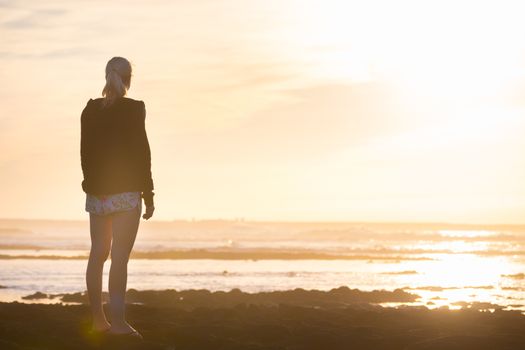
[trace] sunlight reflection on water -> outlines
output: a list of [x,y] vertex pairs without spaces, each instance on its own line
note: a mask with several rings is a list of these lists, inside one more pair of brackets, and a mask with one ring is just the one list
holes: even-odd
[[[254,237],[245,241],[237,237],[213,240],[174,240],[165,235],[143,235],[138,239],[136,250],[154,247],[168,249],[217,249],[233,252],[268,250],[274,251],[328,253],[363,255],[358,259],[322,259],[282,260],[248,259],[244,260],[186,259],[131,259],[129,265],[128,289],[190,289],[229,290],[235,288],[248,292],[287,290],[296,288],[326,290],[343,286],[367,291],[403,289],[422,297],[412,305],[422,305],[432,308],[445,306],[456,308],[483,303],[496,304],[513,309],[525,310],[525,284],[523,246],[525,236],[486,230],[443,230],[421,231],[393,231],[374,236],[368,232],[350,239],[338,231],[327,233],[324,237],[319,230],[307,239],[285,237],[273,240]],[[0,299],[4,301],[21,300],[22,296],[40,291],[46,293],[72,293],[85,290],[84,274],[87,261],[83,259],[6,259],[1,260],[0,283]],[[27,255],[84,256],[89,252],[78,248],[82,245],[82,239],[73,237],[71,249],[51,249],[50,241],[45,235],[33,236],[32,244],[46,247],[46,249],[18,249],[14,246],[0,249],[0,255]],[[105,267],[105,287],[107,282],[110,260]],[[18,241],[13,237],[6,237],[10,245]],[[428,258],[428,260],[414,260],[414,258]]]

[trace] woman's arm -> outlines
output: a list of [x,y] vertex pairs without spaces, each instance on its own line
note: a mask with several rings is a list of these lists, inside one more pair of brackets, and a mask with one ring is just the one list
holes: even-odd
[[88,113],[88,107],[92,99],[90,99],[87,103],[81,114],[81,137],[80,146],[81,166],[84,178],[82,185],[83,189],[85,189],[85,182],[88,177],[91,170],[91,160],[90,143],[88,125],[87,121]]
[[142,155],[141,161],[143,181],[142,186],[142,197],[144,200],[146,206],[153,206],[153,198],[154,194],[153,192],[154,186],[152,177],[151,166],[151,152],[145,125],[146,111],[144,102],[140,100],[142,113],[140,125],[139,139]]

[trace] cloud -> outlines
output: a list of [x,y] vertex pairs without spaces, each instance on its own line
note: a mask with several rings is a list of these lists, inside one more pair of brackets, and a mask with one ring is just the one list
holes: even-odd
[[10,0],[0,0],[0,7],[5,8],[10,8],[14,6],[15,2],[16,1]]
[[286,91],[290,99],[286,102],[281,102],[254,114],[242,121],[235,127],[225,130],[209,131],[179,135],[179,142],[185,142],[184,148],[192,148],[186,153],[202,161],[219,162],[240,161],[244,162],[312,160],[346,148],[354,146],[373,137],[377,137],[393,131],[401,125],[402,114],[398,111],[387,89],[376,83],[351,85],[322,85]]
[[[52,19],[63,16],[69,12],[65,9],[61,8],[42,8],[38,9],[34,9],[29,11],[23,11],[16,19],[0,22],[0,27],[8,29],[36,29],[40,27],[53,27],[54,25],[46,22],[47,20]],[[0,3],[0,7],[9,7],[14,8],[12,3],[4,5]]]
[[227,57],[229,62],[210,62],[200,65],[194,65],[193,68],[203,73],[216,74],[223,76],[225,78],[214,83],[212,87],[207,88],[202,90],[209,91],[217,91],[232,90],[248,88],[250,89],[263,86],[267,87],[300,78],[300,74],[288,68],[289,63],[283,62],[232,62],[236,54],[229,52]]
[[90,48],[84,47],[71,47],[73,48],[68,48],[49,50],[44,52],[38,53],[26,53],[18,52],[0,51],[0,59],[30,59],[28,60],[37,59],[51,59],[69,57],[92,55],[101,53]]

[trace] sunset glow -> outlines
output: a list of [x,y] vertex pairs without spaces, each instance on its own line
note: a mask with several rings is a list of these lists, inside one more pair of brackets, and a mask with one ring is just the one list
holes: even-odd
[[92,2],[56,1],[2,2],[0,9],[0,33],[4,39],[1,54],[3,87],[0,92],[5,107],[1,122],[0,186],[6,200],[0,206],[4,217],[83,218],[79,144],[79,114],[89,98],[100,96],[105,61],[116,54],[130,58],[135,67],[129,97],[145,100],[159,219],[190,218],[243,218],[267,220],[378,221],[434,221],[488,223],[521,223],[525,208],[525,160],[520,151],[524,149],[525,25],[521,16],[525,9],[519,1],[448,1],[432,2],[410,1],[223,1],[173,2],[160,0],[146,3],[116,1],[99,6]]

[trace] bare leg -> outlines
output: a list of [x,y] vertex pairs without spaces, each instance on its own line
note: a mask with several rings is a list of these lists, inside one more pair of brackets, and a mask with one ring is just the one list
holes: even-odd
[[104,314],[102,303],[102,276],[104,263],[107,259],[110,251],[112,235],[111,228],[111,218],[105,216],[101,216],[90,213],[90,224],[91,248],[86,271],[86,282],[91,311],[93,316],[93,329],[102,330],[109,328],[110,326]]
[[127,266],[130,254],[134,244],[140,222],[141,212],[141,204],[132,210],[122,212],[118,212],[113,215],[112,228],[113,226],[113,241],[111,249],[111,265],[109,277],[109,288],[111,319],[111,331],[115,333],[126,333],[135,330],[125,321],[125,297],[127,281]]

